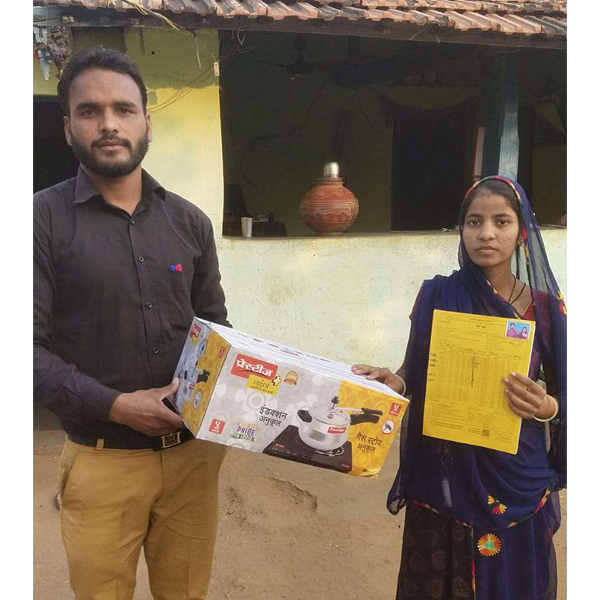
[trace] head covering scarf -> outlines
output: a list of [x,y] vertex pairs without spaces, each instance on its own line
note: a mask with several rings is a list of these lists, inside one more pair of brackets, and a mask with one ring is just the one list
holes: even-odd
[[[404,506],[406,489],[416,462],[420,460],[416,453],[423,451],[422,421],[433,310],[438,309],[467,313],[515,318],[515,310],[495,289],[478,266],[470,260],[463,241],[462,230],[459,251],[460,270],[448,277],[437,276],[423,284],[412,313],[412,324],[405,362],[407,390],[412,395],[409,413],[403,422],[400,454],[401,460],[400,469],[388,496],[388,508],[394,515]],[[514,256],[516,276],[530,286],[536,321],[534,348],[540,355],[542,364],[555,375],[558,385],[559,414],[550,424],[550,444],[548,456],[554,477],[552,484],[554,491],[566,487],[566,443],[567,405],[566,340],[566,310],[564,300],[551,269],[537,221],[524,191],[518,183],[501,176],[483,178],[468,191],[463,202],[467,201],[477,186],[488,180],[501,180],[514,192],[519,203],[522,227],[521,236],[522,244],[518,246]],[[518,457],[481,448],[459,444],[469,458],[464,462],[472,469],[488,469],[487,478],[505,483],[511,491],[513,505],[518,508],[520,502],[522,512],[528,510],[531,495],[537,493],[543,482],[533,481],[524,485],[520,479]],[[522,474],[525,479],[537,470],[533,467],[528,475],[525,468]],[[521,434],[521,441],[526,444],[524,440],[524,427]],[[493,461],[487,459],[494,453]]]

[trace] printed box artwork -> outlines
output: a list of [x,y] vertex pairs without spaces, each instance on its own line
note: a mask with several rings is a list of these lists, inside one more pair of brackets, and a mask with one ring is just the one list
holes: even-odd
[[172,403],[196,438],[270,455],[362,477],[375,476],[380,471],[408,405],[408,400],[381,384],[353,374],[349,366],[196,318],[192,325],[175,374],[181,381]]

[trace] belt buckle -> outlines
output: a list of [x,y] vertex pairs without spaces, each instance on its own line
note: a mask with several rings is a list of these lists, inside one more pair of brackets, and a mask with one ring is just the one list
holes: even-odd
[[159,437],[160,443],[159,450],[163,450],[177,445],[182,443],[181,437],[181,433],[178,431],[173,433],[165,435]]

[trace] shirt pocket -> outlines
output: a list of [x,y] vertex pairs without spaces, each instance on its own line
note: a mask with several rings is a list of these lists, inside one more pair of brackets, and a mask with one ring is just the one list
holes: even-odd
[[194,311],[191,299],[191,292],[193,277],[193,266],[181,265],[173,265],[176,267],[181,266],[181,270],[167,270],[167,283],[169,315],[169,321],[170,325],[173,329],[188,332],[194,317]]

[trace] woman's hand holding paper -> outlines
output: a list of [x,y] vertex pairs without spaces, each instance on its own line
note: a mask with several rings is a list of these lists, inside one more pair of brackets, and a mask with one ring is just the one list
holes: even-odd
[[511,377],[507,377],[503,380],[506,385],[505,392],[508,398],[509,406],[513,412],[525,419],[533,419],[534,417],[543,420],[551,416],[555,413],[556,405],[556,401],[545,393],[545,389],[528,377],[517,373],[511,373]]

